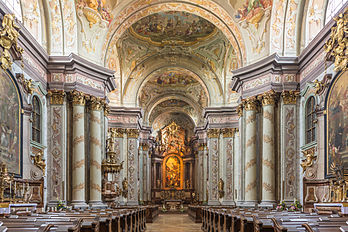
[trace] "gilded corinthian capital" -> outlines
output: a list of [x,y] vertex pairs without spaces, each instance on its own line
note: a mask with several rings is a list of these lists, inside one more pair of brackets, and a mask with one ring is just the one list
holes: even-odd
[[103,109],[103,99],[95,97],[96,96],[91,96],[89,102],[90,109],[95,111],[99,111]]
[[254,96],[243,100],[243,103],[245,110],[250,111],[257,110],[258,104],[258,102],[256,96]]
[[281,95],[283,99],[284,104],[296,104],[297,98],[299,96],[299,92],[298,91],[294,91],[290,90],[292,91],[283,91]]
[[126,132],[128,136],[128,138],[138,138],[139,134],[139,130],[137,129],[127,129]]
[[208,138],[218,138],[220,133],[220,129],[208,129],[207,134]]
[[243,103],[242,103],[240,104],[239,104],[236,110],[239,117],[242,117],[243,115]]
[[53,105],[62,105],[64,103],[64,99],[66,95],[67,94],[63,91],[65,90],[50,90],[48,91],[48,95],[50,98],[50,104]]
[[269,90],[271,91],[265,92],[265,93],[258,96],[258,98],[261,102],[263,106],[270,105],[274,105],[276,102],[276,94],[274,90]]
[[69,97],[70,95],[70,99],[73,105],[85,105],[86,99],[86,97],[87,95],[81,92],[74,90],[71,93],[70,91]]
[[235,132],[235,128],[224,128],[223,130],[222,128],[223,137],[226,138],[232,138],[234,136]]

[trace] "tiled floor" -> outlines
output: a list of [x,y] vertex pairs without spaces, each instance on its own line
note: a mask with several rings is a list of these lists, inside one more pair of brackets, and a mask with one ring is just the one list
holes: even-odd
[[147,228],[146,232],[197,232],[201,232],[201,224],[199,223],[195,223],[191,220],[187,214],[161,214],[155,219],[154,223],[148,223],[146,224]]

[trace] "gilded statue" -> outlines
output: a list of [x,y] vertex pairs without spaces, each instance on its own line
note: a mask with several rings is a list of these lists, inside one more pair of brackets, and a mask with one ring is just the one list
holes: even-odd
[[347,7],[345,11],[345,12],[340,14],[337,18],[333,18],[337,23],[336,27],[332,27],[331,31],[330,38],[326,43],[324,48],[327,53],[327,57],[329,60],[334,59],[335,71],[340,71],[340,70],[344,71],[347,70],[348,61],[346,49],[348,45],[348,41],[347,34],[348,30],[347,26],[348,18],[348,12]]
[[127,197],[128,193],[128,182],[126,178],[122,181],[122,195],[125,199]]
[[301,166],[303,169],[303,174],[307,169],[307,168],[312,166],[314,162],[317,158],[315,155],[315,149],[314,147],[309,149],[308,149],[304,151],[302,151],[305,157],[305,159],[301,161]]
[[40,152],[39,152],[32,158],[34,162],[34,165],[41,169],[43,173],[45,173],[45,169],[46,165],[44,160],[43,159],[43,154],[41,150]]
[[218,186],[219,198],[223,198],[224,196],[224,182],[222,178],[220,178],[218,184]]
[[11,59],[9,50],[10,50],[12,46],[21,55],[23,52],[23,48],[19,47],[17,42],[19,34],[18,29],[19,31],[19,25],[18,27],[15,23],[15,18],[13,14],[6,14],[3,18],[2,24],[2,28],[0,31],[0,45],[3,49],[3,52],[0,58],[1,63],[1,67],[4,69],[8,69],[12,64],[13,63]]

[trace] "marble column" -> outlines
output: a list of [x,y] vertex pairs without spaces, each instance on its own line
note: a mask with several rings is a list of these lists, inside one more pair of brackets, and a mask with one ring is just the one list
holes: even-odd
[[224,205],[235,205],[234,199],[233,188],[234,183],[233,185],[234,180],[233,175],[233,169],[234,143],[233,139],[235,131],[235,129],[233,128],[226,128],[222,130],[223,138],[224,153],[223,158],[224,156],[222,179],[223,177],[224,185],[224,195],[222,203]]
[[139,133],[138,129],[127,129],[127,149],[128,147],[127,156],[128,154],[127,161],[127,176],[128,188],[127,205],[138,205],[138,174],[139,170],[138,165],[138,140]]
[[257,101],[256,97],[251,97],[246,99],[244,103],[245,113],[245,124],[246,128],[245,133],[245,200],[244,205],[252,207],[256,205],[258,200],[257,187],[257,161],[256,132],[257,126],[256,119],[257,105]]
[[49,207],[56,207],[58,200],[63,201],[67,200],[66,195],[67,186],[66,167],[66,132],[67,124],[65,94],[64,90],[51,90],[47,93],[50,98],[50,104],[48,112],[48,118],[49,122],[48,131],[48,144],[49,154],[50,154],[47,158],[47,198]]
[[297,111],[297,99],[299,95],[299,92],[291,91],[285,91],[281,93],[282,98],[281,111],[280,121],[281,145],[281,200],[284,200],[287,204],[291,204],[295,198],[299,197],[299,178],[298,174],[300,171],[299,156],[299,150],[297,140],[297,134],[298,126],[297,120],[298,116]]
[[236,153],[234,157],[235,157],[235,169],[236,173],[235,178],[237,178],[236,182],[235,193],[236,205],[238,206],[242,206],[244,202],[245,196],[245,173],[244,169],[245,165],[244,166],[245,160],[244,143],[245,139],[245,135],[244,110],[243,103],[240,103],[237,108],[236,110],[239,117],[238,121],[239,131],[237,139],[235,140],[236,144]]
[[262,195],[261,206],[266,207],[274,207],[276,203],[275,200],[275,162],[274,139],[274,116],[275,98],[276,96],[273,90],[263,94],[258,97],[262,103],[263,109],[263,115],[262,119],[263,121],[262,160]]
[[218,205],[219,203],[218,187],[219,175],[219,143],[220,129],[209,129],[207,133],[208,137],[209,159],[209,173],[208,182],[209,186],[208,191],[208,205]]
[[235,129],[234,140],[234,146],[233,159],[233,166],[234,188],[234,198],[237,202],[241,200],[241,175],[241,161],[240,142],[239,129],[237,128]]
[[83,208],[87,207],[85,193],[85,138],[85,94],[74,90],[70,93],[73,110],[73,116],[72,151],[73,149],[72,158],[72,204],[74,208]]
[[103,107],[102,100],[95,97],[91,97],[89,102],[90,112],[90,119],[89,117],[90,129],[89,143],[90,149],[90,164],[89,168],[90,178],[90,198],[89,203],[92,208],[96,208],[105,207],[102,203],[101,184],[102,186],[102,172],[101,167],[102,157],[101,159],[102,151],[102,147],[101,126],[102,128],[101,112]]

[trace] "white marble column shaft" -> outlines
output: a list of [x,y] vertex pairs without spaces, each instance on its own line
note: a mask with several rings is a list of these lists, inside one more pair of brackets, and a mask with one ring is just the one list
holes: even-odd
[[102,180],[102,172],[101,167],[102,157],[101,159],[102,152],[101,123],[101,116],[102,104],[100,100],[92,96],[90,103],[90,138],[89,136],[90,142],[90,168],[89,166],[90,172],[90,199],[89,204],[90,202],[91,207],[103,207],[102,200],[101,190]]
[[256,120],[256,98],[253,97],[246,100],[245,105],[245,124],[246,128],[245,135],[245,202],[244,204],[252,206],[256,204],[258,199],[257,192],[257,159],[256,148],[257,150],[256,143],[256,125],[257,127]]
[[82,208],[87,207],[86,203],[85,190],[86,186],[85,185],[85,121],[85,97],[83,93],[75,91],[71,93],[72,98],[73,112],[73,119],[72,148],[73,152],[72,157],[72,205],[76,208]]

